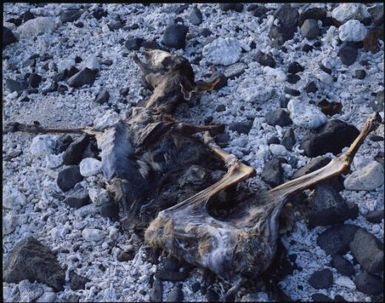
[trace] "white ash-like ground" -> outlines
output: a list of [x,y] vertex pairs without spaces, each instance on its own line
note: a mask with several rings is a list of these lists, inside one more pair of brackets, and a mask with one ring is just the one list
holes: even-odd
[[[290,86],[301,91],[308,81],[318,79],[320,62],[345,76],[330,84],[318,80],[319,91],[310,97],[304,93],[299,97],[303,102],[325,99],[341,102],[343,106],[342,113],[332,116],[360,128],[372,110],[369,105],[373,93],[383,89],[384,47],[377,53],[361,52],[355,63],[349,67],[343,66],[337,55],[338,49],[330,42],[326,41],[309,53],[302,52],[302,46],[309,42],[297,31],[293,40],[286,41],[286,53],[271,47],[268,34],[272,19],[267,17],[261,22],[245,10],[241,13],[231,11],[224,13],[214,4],[197,4],[203,15],[203,22],[198,26],[190,24],[187,17],[192,5],[179,15],[174,12],[180,4],[123,5],[113,4],[102,5],[109,15],[99,20],[89,17],[95,5],[83,5],[85,12],[78,21],[85,23],[82,29],[70,22],[60,25],[51,33],[23,39],[3,49],[3,80],[30,72],[23,64],[32,54],[50,54],[53,58],[47,61],[57,63],[80,56],[83,60],[92,55],[97,55],[100,61],[108,59],[114,61],[111,66],[102,65],[94,84],[77,89],[70,88],[63,95],[57,92],[44,95],[40,93],[29,94],[30,102],[20,102],[21,96],[8,91],[3,81],[3,123],[14,121],[29,123],[35,120],[48,127],[75,127],[92,125],[93,121],[110,110],[109,105],[96,104],[94,100],[101,87],[106,88],[110,94],[110,103],[116,104],[122,118],[146,93],[141,83],[140,73],[124,44],[125,39],[132,36],[160,42],[166,26],[178,16],[183,18],[189,27],[186,48],[175,52],[184,56],[191,62],[214,37],[234,37],[246,47],[239,61],[247,65],[245,72],[221,89],[201,95],[199,104],[178,111],[179,118],[187,122],[202,123],[211,115],[213,122],[228,124],[250,118],[254,120],[252,129],[247,135],[227,130],[230,136],[229,144],[225,149],[253,166],[258,173],[245,183],[250,187],[267,189],[260,176],[265,162],[272,157],[267,144],[267,139],[274,135],[281,138],[287,127],[271,126],[265,122],[265,113],[279,106],[279,99],[287,82],[279,77],[277,70],[285,74],[289,63],[295,60],[306,68],[298,82]],[[87,302],[108,301],[149,301],[149,279],[157,267],[143,260],[143,252],[139,247],[136,257],[130,262],[117,262],[117,254],[136,241],[118,230],[119,225],[95,213],[90,206],[83,215],[65,205],[56,197],[63,194],[56,184],[56,177],[61,168],[54,167],[52,158],[35,158],[30,152],[32,134],[11,133],[3,136],[3,157],[14,151],[21,151],[20,155],[3,161],[3,194],[13,190],[18,199],[12,208],[3,209],[3,220],[13,221],[14,231],[3,237],[3,252],[5,257],[18,241],[31,234],[56,252],[61,265],[91,280],[84,290],[72,291],[67,284],[64,291],[56,293],[56,300],[62,302],[76,299]],[[297,264],[303,267],[285,278],[279,285],[294,300],[309,301],[313,293],[322,293],[332,298],[339,294],[349,301],[370,301],[370,297],[355,289],[336,285],[327,290],[315,290],[307,282],[313,272],[327,267],[331,257],[316,245],[317,236],[326,227],[318,227],[310,230],[302,220],[297,222],[289,236],[282,237],[288,253],[297,255]],[[360,213],[357,219],[348,222],[361,226],[383,240],[383,224],[371,224],[363,217],[368,211],[384,207],[384,185],[372,191],[341,191],[347,201],[358,205]],[[80,6],[76,4],[49,4],[39,7],[29,4],[8,4],[4,4],[3,21],[29,10],[36,16],[57,16],[66,8]],[[303,138],[310,133],[310,129],[295,127],[296,145],[288,154],[298,159],[297,167],[285,166],[285,175],[288,179],[295,170],[309,161],[299,146]],[[384,149],[383,142],[374,142],[367,140],[360,149],[352,168],[353,171],[361,167]],[[206,297],[199,292],[194,293],[190,288],[193,283],[202,279],[201,273],[197,268],[183,284],[184,301],[206,301]],[[260,66],[253,58],[258,50],[270,52],[280,59],[274,70]],[[5,301],[17,301],[26,296],[19,284],[3,283]],[[252,90],[260,90],[262,94],[271,91],[273,96],[267,101],[259,104],[245,102],[242,97],[249,95]],[[198,64],[193,65],[197,80],[212,74],[211,64],[203,57]],[[82,236],[83,228],[96,228],[104,235],[98,243],[84,241]],[[79,183],[83,188],[100,187],[104,180],[100,174],[86,179]],[[360,60],[369,60],[370,67],[364,80],[353,78],[354,71],[361,67]],[[124,28],[110,32],[107,25],[117,15],[127,22]],[[326,7],[330,11],[339,4],[297,4],[299,11],[313,6]],[[129,87],[128,104],[120,103],[119,89]],[[35,71],[47,79],[54,75],[38,66]],[[213,34],[207,38],[200,35],[201,28],[209,28]],[[163,300],[174,283],[165,281]],[[225,111],[216,112],[218,104],[226,105]],[[259,300],[268,300],[266,294],[258,293]],[[384,136],[384,130],[382,125],[375,133]],[[48,292],[53,291],[41,284],[34,284]],[[334,280],[341,276],[332,267]],[[281,4],[265,4],[269,8],[276,8]],[[138,24],[137,30],[126,29],[134,24]],[[257,44],[255,50],[248,47],[253,41]],[[241,290],[238,300],[248,292]]]

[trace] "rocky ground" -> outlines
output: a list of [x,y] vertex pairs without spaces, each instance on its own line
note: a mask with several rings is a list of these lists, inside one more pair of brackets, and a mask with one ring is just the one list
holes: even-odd
[[[323,165],[349,145],[370,113],[377,111],[384,120],[384,75],[383,5],[374,3],[362,4],[231,4],[128,4],[124,5],[110,4],[14,4],[6,3],[3,14],[3,121],[38,122],[47,127],[74,127],[109,124],[126,115],[132,107],[151,93],[141,85],[140,74],[130,55],[130,51],[161,46],[185,57],[191,62],[197,79],[207,78],[215,71],[224,73],[228,84],[217,91],[203,94],[189,106],[182,106],[176,114],[180,120],[196,123],[225,123],[226,131],[216,139],[223,147],[256,169],[256,176],[243,183],[250,188],[267,189]],[[21,133],[8,133],[3,135],[3,277],[4,301],[66,302],[89,301],[215,301],[231,286],[176,260],[153,254],[136,235],[122,233],[118,222],[111,221],[103,205],[106,194],[97,156],[79,136],[44,135],[37,136]],[[236,301],[276,301],[289,299],[304,301],[383,301],[384,159],[384,127],[382,123],[364,143],[354,160],[350,174],[306,192],[291,203],[295,219],[292,228],[282,235],[276,260],[263,279],[249,282],[237,294]]]

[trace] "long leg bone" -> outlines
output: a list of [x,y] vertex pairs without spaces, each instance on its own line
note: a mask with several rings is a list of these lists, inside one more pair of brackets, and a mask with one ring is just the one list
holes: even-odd
[[278,218],[281,210],[291,193],[308,188],[326,179],[346,171],[359,147],[369,132],[374,128],[375,117],[370,117],[365,124],[360,134],[347,151],[336,158],[328,165],[312,173],[286,183],[267,192],[259,193],[250,203],[241,205],[237,214],[221,220],[211,217],[207,210],[207,206],[211,198],[220,191],[249,177],[252,173],[253,169],[242,164],[232,156],[223,151],[208,139],[207,143],[213,151],[228,163],[229,170],[221,180],[206,189],[168,209],[161,211],[145,232],[145,239],[151,246],[159,247],[180,258],[184,258],[188,262],[209,269],[225,279],[230,280],[238,275],[256,277],[268,267],[276,251],[276,242],[278,235]]

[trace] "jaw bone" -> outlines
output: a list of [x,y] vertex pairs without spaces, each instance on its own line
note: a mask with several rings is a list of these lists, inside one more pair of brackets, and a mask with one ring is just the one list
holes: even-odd
[[174,256],[184,259],[188,262],[209,269],[228,281],[236,277],[243,276],[255,277],[268,268],[275,254],[278,235],[278,218],[281,211],[291,194],[311,187],[329,178],[345,172],[349,167],[355,154],[365,138],[374,127],[375,123],[375,117],[369,117],[360,134],[345,153],[334,159],[326,166],[318,170],[283,184],[269,191],[260,193],[253,198],[252,202],[244,205],[240,208],[237,214],[233,214],[224,219],[219,220],[210,215],[208,211],[208,205],[213,197],[221,191],[246,179],[254,173],[254,169],[243,164],[222,150],[212,142],[206,140],[206,144],[228,165],[228,172],[221,180],[204,190],[172,207],[160,212],[157,217],[146,230],[145,239],[151,246],[165,249]]

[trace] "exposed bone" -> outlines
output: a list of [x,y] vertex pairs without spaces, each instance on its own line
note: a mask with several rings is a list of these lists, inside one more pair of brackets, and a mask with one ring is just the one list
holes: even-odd
[[241,163],[232,156],[223,151],[209,140],[206,140],[211,149],[228,164],[229,169],[226,175],[219,181],[206,189],[168,209],[161,211],[145,232],[145,239],[151,246],[161,248],[175,256],[184,259],[188,262],[209,269],[226,280],[231,280],[239,276],[256,277],[268,268],[276,250],[276,244],[278,236],[278,218],[284,204],[288,201],[291,194],[313,186],[329,178],[345,172],[349,167],[355,154],[365,138],[374,127],[375,117],[369,117],[360,134],[347,151],[336,158],[323,168],[293,180],[266,192],[259,193],[248,203],[242,203],[235,214],[230,214],[227,218],[220,220],[215,218],[208,213],[208,203],[218,192],[247,178],[252,174],[253,169]]

